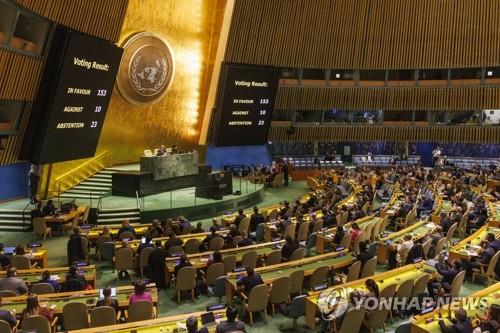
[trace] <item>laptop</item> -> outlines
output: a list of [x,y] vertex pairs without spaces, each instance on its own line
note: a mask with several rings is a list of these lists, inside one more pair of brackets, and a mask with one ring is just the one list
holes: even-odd
[[208,326],[215,325],[216,323],[215,317],[213,312],[208,312],[201,315],[202,326]]
[[[111,297],[116,297],[116,288],[111,288]],[[99,294],[99,298],[101,299],[105,298],[104,297],[103,293],[104,289],[100,289]]]
[[317,285],[312,288],[314,292],[315,291],[318,291],[323,290],[328,288],[328,284],[326,283],[324,284]]
[[8,246],[4,247],[4,254],[9,255],[13,255],[15,252],[16,247],[14,246]]

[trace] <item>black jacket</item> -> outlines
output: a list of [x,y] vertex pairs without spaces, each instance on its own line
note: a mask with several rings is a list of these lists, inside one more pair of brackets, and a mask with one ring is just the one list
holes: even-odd
[[80,261],[85,259],[85,256],[83,250],[82,238],[81,236],[76,234],[72,234],[69,239],[67,245],[67,251],[68,263],[70,267],[75,261]]

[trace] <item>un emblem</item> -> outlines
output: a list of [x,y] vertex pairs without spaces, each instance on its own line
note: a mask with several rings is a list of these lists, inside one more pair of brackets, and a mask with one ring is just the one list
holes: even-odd
[[154,102],[161,98],[168,89],[172,81],[174,73],[174,62],[171,50],[167,42],[157,34],[149,32],[140,32],[129,37],[123,44],[124,52],[121,62],[117,78],[117,86],[122,96],[131,103],[136,104],[146,104]]

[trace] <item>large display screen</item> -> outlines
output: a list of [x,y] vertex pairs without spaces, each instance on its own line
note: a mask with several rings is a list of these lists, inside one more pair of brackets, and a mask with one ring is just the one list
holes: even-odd
[[265,144],[267,140],[278,83],[279,77],[279,73],[275,68],[227,64],[224,64],[224,66],[221,78],[224,83],[222,90],[222,99],[219,101],[217,113],[220,117],[215,142],[216,146],[235,146],[258,145]]
[[[50,49],[44,76],[30,122],[31,127],[35,121],[37,125],[29,137],[31,148],[27,148],[27,159],[36,164],[44,164],[90,157],[94,156],[107,110],[123,50],[109,42],[63,28],[59,28]],[[53,48],[59,49],[54,52]]]

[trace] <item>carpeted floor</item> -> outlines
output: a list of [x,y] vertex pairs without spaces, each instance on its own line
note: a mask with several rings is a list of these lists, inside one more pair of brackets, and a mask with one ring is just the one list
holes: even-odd
[[[197,311],[204,311],[207,305],[218,303],[216,298],[200,295],[197,301],[194,303],[188,300],[184,301],[179,305],[173,300],[174,294],[173,288],[159,292],[159,304],[158,309],[159,316],[166,316]],[[292,201],[307,191],[305,182],[302,181],[290,182],[290,186],[276,189],[267,189],[264,200],[258,205],[264,207],[285,200]],[[49,249],[49,266],[54,267],[67,266],[66,248],[67,236],[54,236],[53,238],[44,242],[43,247]],[[279,332],[281,328],[291,329],[293,321],[280,314],[277,314],[274,318],[269,315],[267,323],[264,321],[263,316],[259,316],[252,327],[247,325],[247,332]],[[97,275],[97,287],[125,285],[130,283],[130,281],[115,281],[116,275],[112,270],[110,263],[106,262],[97,263],[91,255],[91,261],[96,264],[98,268]],[[8,232],[2,232],[0,235],[0,242],[7,245],[25,244],[32,240],[32,233]],[[466,282],[463,287],[461,294],[466,296],[485,287],[483,286]],[[403,322],[402,320],[388,325],[387,332],[392,332]],[[304,318],[298,320],[298,331],[312,331],[304,326]],[[202,220],[204,227],[210,226],[210,218]],[[385,267],[379,266],[377,272],[385,271]],[[133,277],[132,281],[138,278]],[[194,223],[198,221],[191,221]]]

